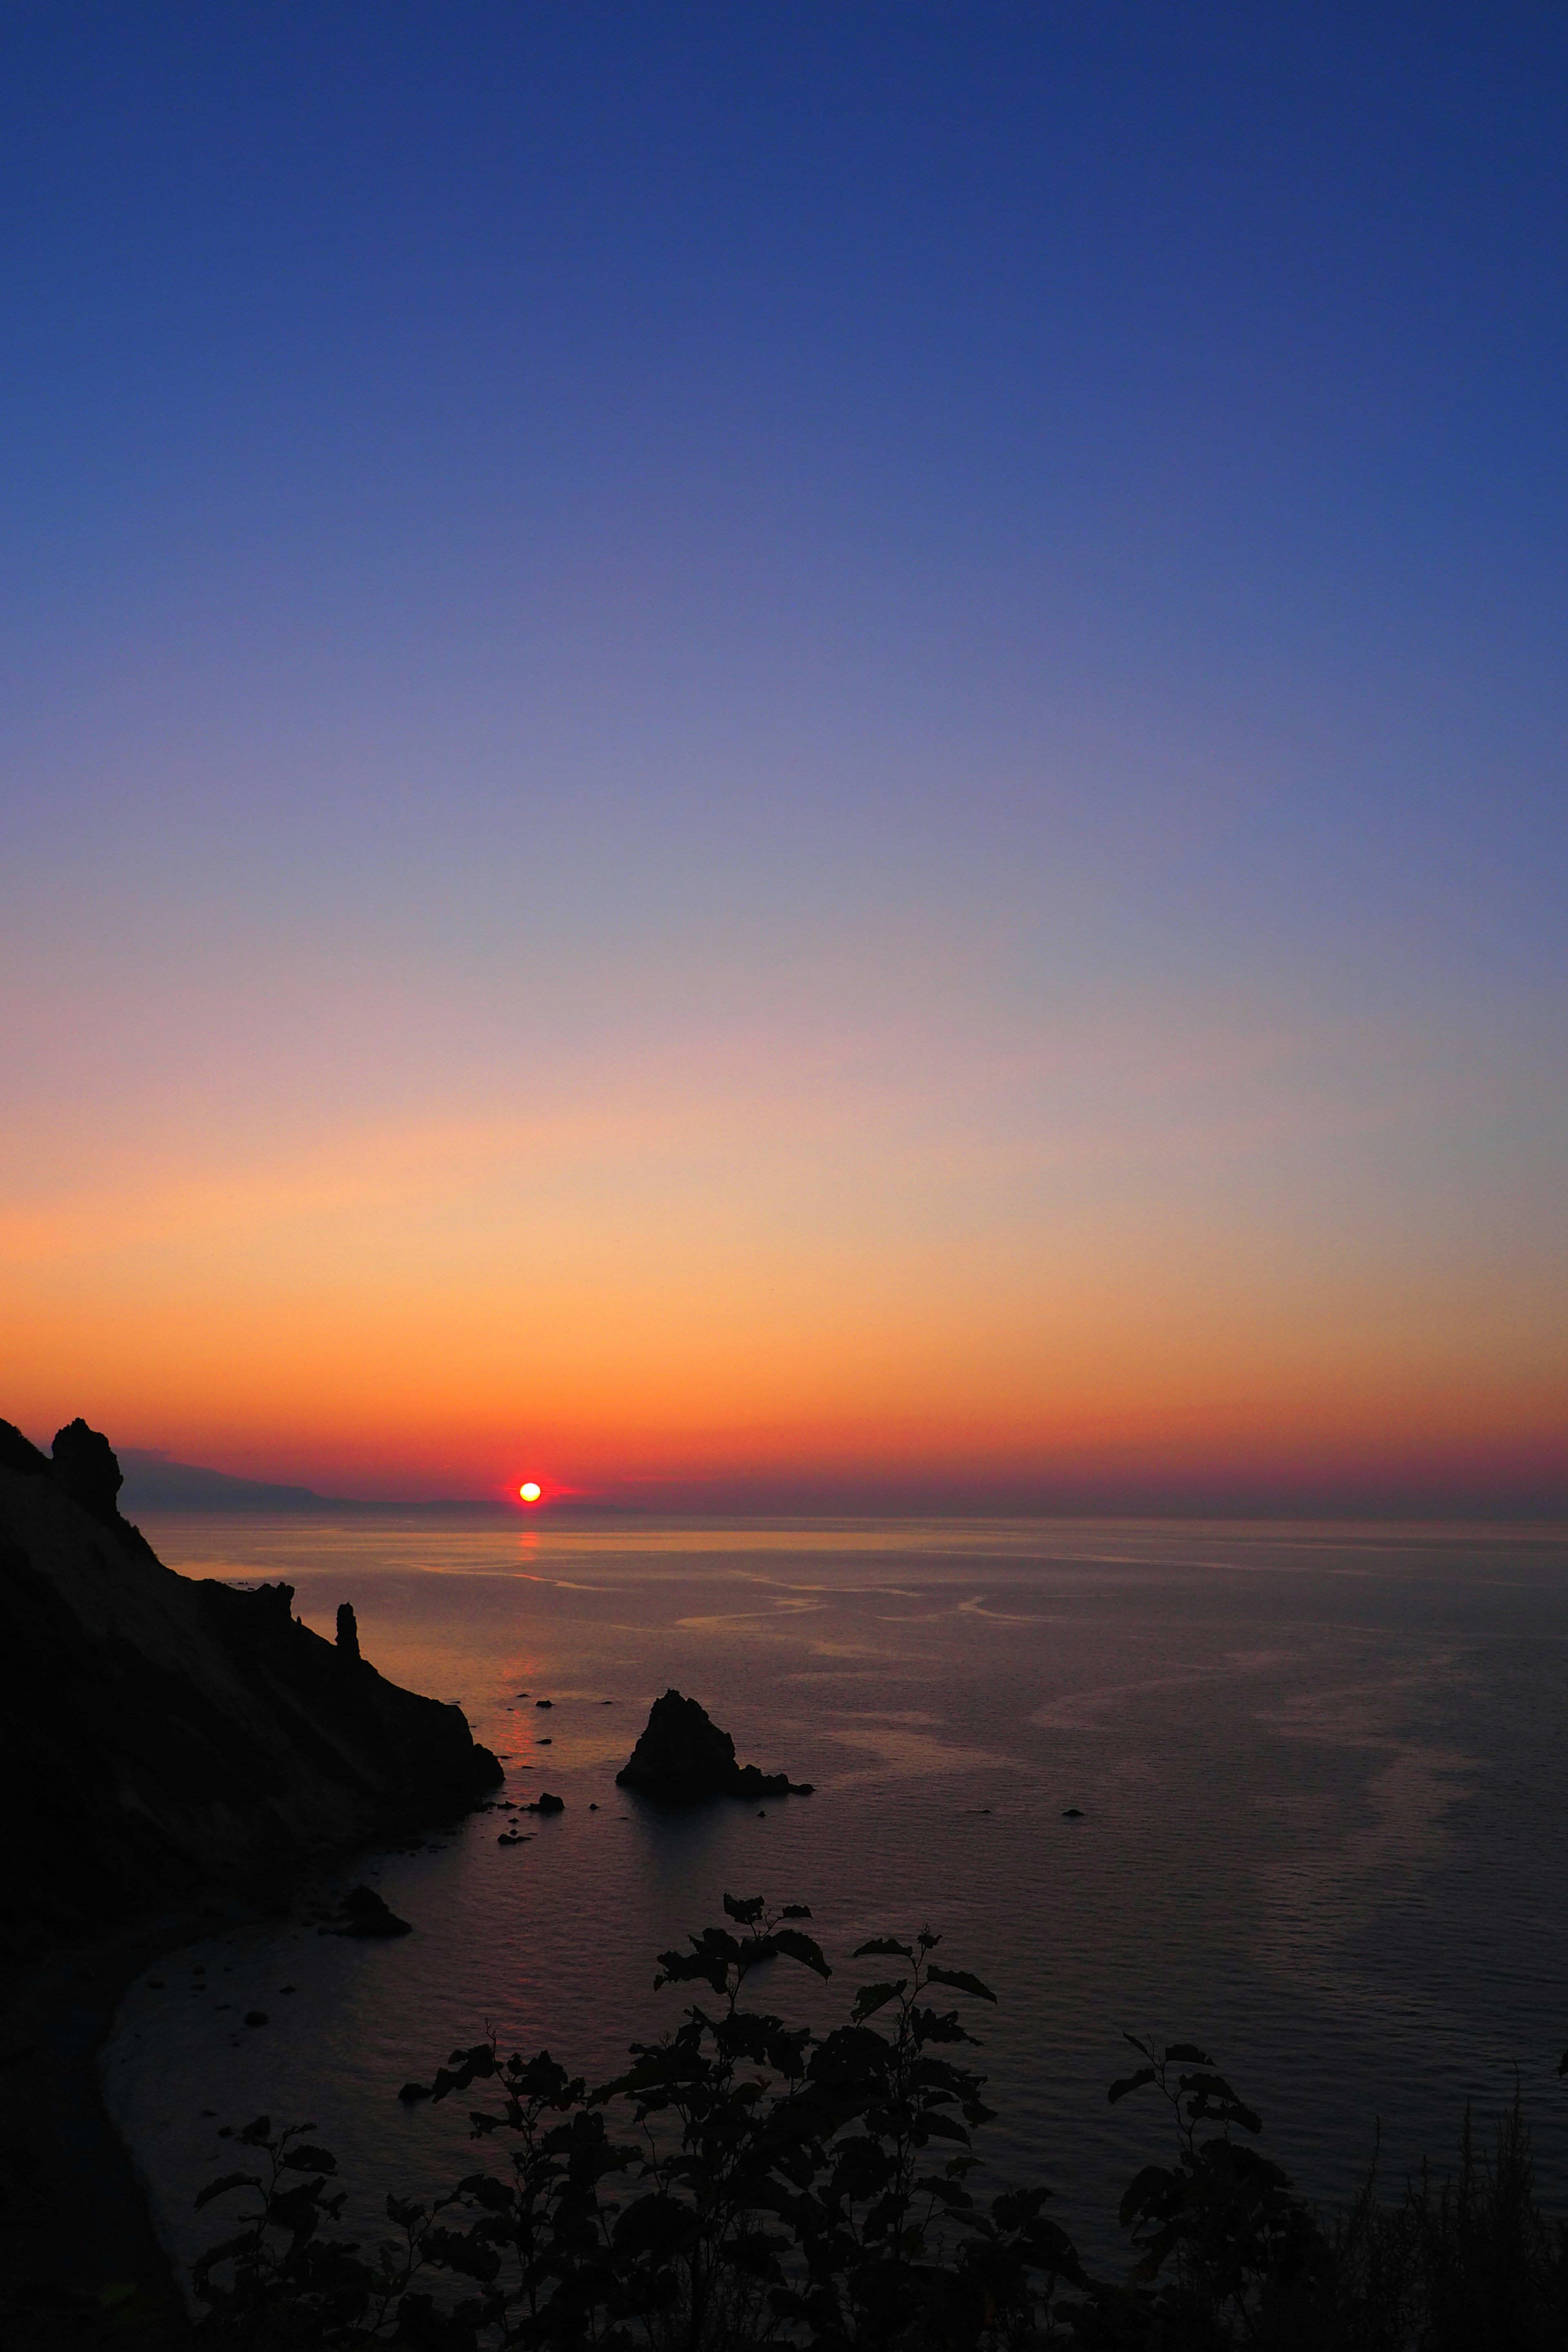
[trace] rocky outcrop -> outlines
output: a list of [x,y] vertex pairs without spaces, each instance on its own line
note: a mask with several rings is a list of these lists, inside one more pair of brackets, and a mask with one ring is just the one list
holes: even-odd
[[393,1938],[412,1933],[411,1924],[396,1916],[378,1893],[365,1885],[357,1885],[345,1898],[343,1906],[347,1923],[344,1934],[360,1938]]
[[112,1527],[120,1523],[117,1496],[123,1483],[119,1463],[106,1437],[91,1429],[79,1416],[55,1434],[49,1467],[57,1482],[91,1516]]
[[626,1764],[616,1776],[616,1785],[670,1801],[684,1801],[720,1795],[755,1799],[812,1794],[812,1783],[794,1783],[783,1773],[766,1774],[756,1766],[738,1764],[732,1737],[714,1724],[700,1705],[671,1687],[653,1704],[647,1723]]
[[175,1575],[118,1513],[119,1468],[108,1442],[79,1421],[58,1434],[51,1458],[0,1421],[0,1771],[12,1796],[0,1962],[14,1963],[53,1938],[110,1926],[175,1897],[210,1890],[247,1894],[301,1860],[462,1811],[504,1777],[494,1757],[475,1743],[461,1710],[398,1688],[357,1655],[357,1641],[324,1642],[292,1614],[293,1589],[280,1582],[248,1591]]

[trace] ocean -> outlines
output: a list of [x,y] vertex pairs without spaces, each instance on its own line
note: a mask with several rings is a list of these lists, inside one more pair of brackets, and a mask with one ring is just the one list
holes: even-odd
[[[980,2140],[994,2179],[1050,2184],[1055,2215],[1097,2261],[1118,2260],[1117,2198],[1135,2168],[1170,2147],[1161,2113],[1105,2096],[1133,2033],[1200,2042],[1265,2118],[1264,2147],[1314,2197],[1352,2195],[1374,2155],[1391,2189],[1424,2155],[1447,2161],[1468,2100],[1483,2125],[1522,2088],[1544,2196],[1568,2205],[1568,2091],[1555,2073],[1568,2033],[1568,1536],[1563,1528],[1005,1520],[468,1522],[367,1512],[340,1517],[145,1517],[159,1556],[188,1574],[293,1582],[298,1613],[330,1638],[339,1601],[353,1603],[363,1654],[393,1680],[459,1704],[507,1767],[507,1799],[559,1793],[564,1812],[524,1821],[528,1843],[497,1845],[509,1818],[488,1811],[406,1849],[351,1859],[310,1880],[288,1916],[163,1958],[130,1989],[102,2055],[106,2095],[181,2262],[221,2234],[222,2206],[196,2213],[195,2191],[231,2159],[219,2130],[259,2113],[314,2125],[353,2192],[344,2224],[373,2240],[387,2190],[428,2195],[475,2165],[462,2101],[405,2107],[395,2094],[493,2027],[507,2048],[545,2048],[593,2082],[617,2071],[629,2042],[674,2023],[682,1996],[653,1989],[656,1954],[720,1916],[723,1893],[806,1904],[835,1973],[830,1985],[780,1963],[766,1995],[786,2016],[828,2023],[860,1980],[854,1945],[931,1925],[948,1963],[977,1972],[999,1997],[973,2018],[998,2117]],[[700,1699],[748,1760],[816,1784],[812,1797],[667,1812],[614,1786],[654,1697],[670,1685]],[[375,1885],[415,1933],[383,1944],[319,1934],[311,1908],[363,1879]]]

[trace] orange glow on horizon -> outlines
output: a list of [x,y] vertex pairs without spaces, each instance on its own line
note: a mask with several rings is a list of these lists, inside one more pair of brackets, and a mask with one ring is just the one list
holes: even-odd
[[[1458,1145],[1497,1132],[1503,1079],[1455,1104],[1402,1052],[1396,1087],[1376,1041],[1244,1033],[1192,1016],[1145,1034],[1096,1013],[1050,1052],[989,1042],[962,1055],[878,1038],[874,1080],[798,1041],[776,1053],[718,1051],[672,1070],[601,1066],[556,1074],[532,1110],[485,1115],[459,1099],[234,1137],[189,1115],[110,1121],[107,1142],[69,1151],[71,1114],[13,1118],[0,1207],[6,1381],[0,1411],[40,1442],[79,1412],[120,1446],[362,1498],[616,1499],[657,1506],[701,1493],[864,1494],[868,1507],[897,1509],[899,1495],[1142,1494],[1191,1492],[1568,1490],[1568,1272],[1555,1190],[1503,1192],[1497,1160]],[[523,1482],[514,1465],[520,1429],[552,1471]],[[1487,1169],[1487,1214],[1473,1199],[1475,1165]]]

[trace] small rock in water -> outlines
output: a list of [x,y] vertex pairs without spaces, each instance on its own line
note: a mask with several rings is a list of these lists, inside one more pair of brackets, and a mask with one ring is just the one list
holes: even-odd
[[1064,1810],[1061,1817],[1065,1820],[1079,1820],[1084,1817],[1081,1809],[1075,1806]]
[[405,2105],[410,2105],[417,2101],[429,2098],[431,2095],[430,2087],[415,2082],[405,2082],[396,2095]]
[[548,1736],[542,1736],[536,1742],[537,1746],[552,1745],[552,1738]]
[[244,2022],[248,2027],[264,2027],[269,2022],[268,2013],[258,2010],[253,2010],[246,2013]]

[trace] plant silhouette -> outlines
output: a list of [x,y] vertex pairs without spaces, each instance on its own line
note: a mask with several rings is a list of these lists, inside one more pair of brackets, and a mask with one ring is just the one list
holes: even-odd
[[724,1919],[659,1956],[655,1983],[696,1993],[667,2035],[631,2045],[626,2071],[593,2090],[545,2052],[502,2056],[494,2034],[451,2054],[429,2084],[405,2084],[405,2099],[476,2094],[469,2130],[491,2159],[427,2204],[386,2197],[389,2234],[372,2248],[326,2233],[345,2204],[331,2152],[260,2116],[236,2136],[249,2162],[205,2187],[197,2204],[239,2195],[237,2226],[195,2265],[205,2336],[221,2347],[404,2345],[411,2352],[721,2352],[770,2344],[855,2352],[1000,2352],[1066,2345],[1120,2352],[1520,2352],[1568,2342],[1568,2230],[1541,2214],[1518,2096],[1489,2161],[1478,2157],[1467,2116],[1457,2180],[1413,2182],[1394,2204],[1379,2203],[1373,2173],[1351,2212],[1324,2221],[1255,2145],[1262,2121],[1199,2046],[1126,2037],[1141,2063],[1109,2091],[1112,2104],[1149,2092],[1165,2103],[1174,2154],[1137,2169],[1120,2205],[1133,2261],[1122,2280],[1089,2277],[1038,2187],[978,2197],[973,2137],[992,2120],[965,2017],[995,1997],[979,1977],[939,1961],[936,1934],[871,1940],[853,1955],[878,1967],[856,1990],[844,2021],[821,2035],[750,2001],[759,1970],[781,1960],[830,1980],[806,1906],[724,1896]]

